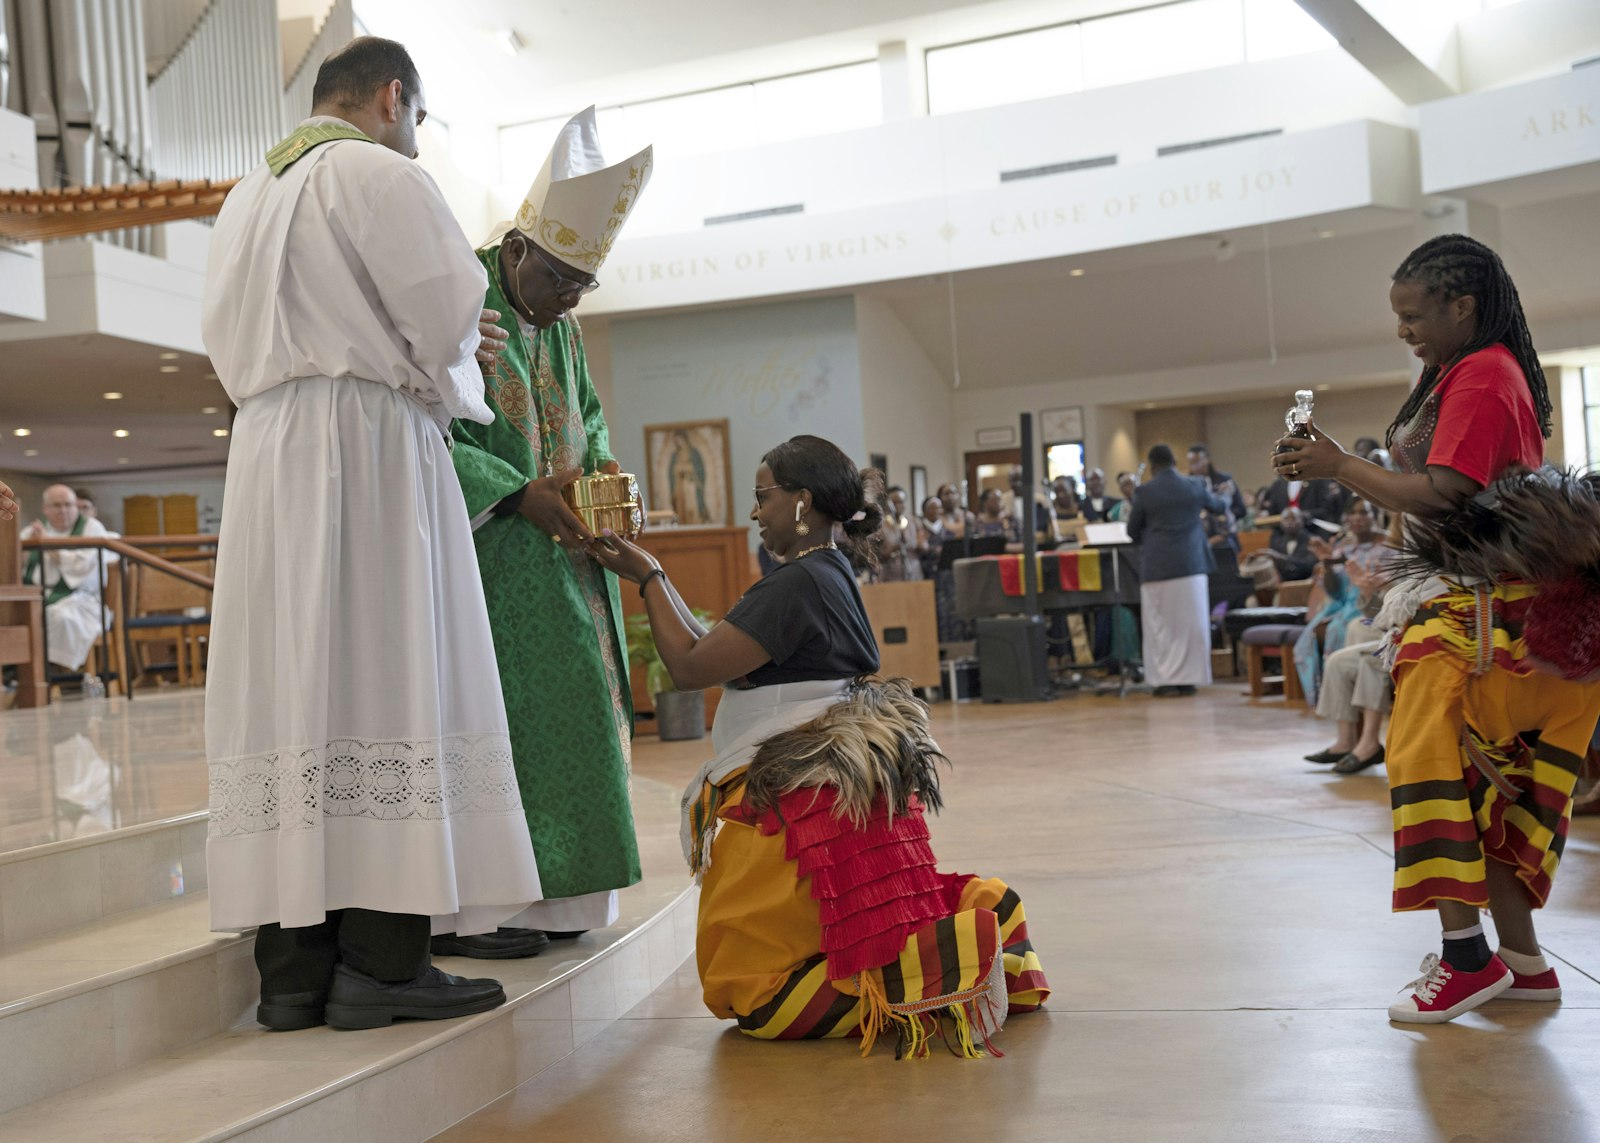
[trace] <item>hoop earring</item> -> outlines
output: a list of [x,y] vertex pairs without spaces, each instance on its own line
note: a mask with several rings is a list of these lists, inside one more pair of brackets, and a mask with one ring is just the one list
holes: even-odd
[[803,519],[804,505],[800,502],[796,502],[796,525],[795,530],[798,535],[802,536],[807,536],[811,533],[811,528],[807,522]]

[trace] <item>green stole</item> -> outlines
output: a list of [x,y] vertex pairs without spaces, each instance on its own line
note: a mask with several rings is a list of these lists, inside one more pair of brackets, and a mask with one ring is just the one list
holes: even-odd
[[354,139],[370,142],[375,141],[357,129],[346,124],[302,124],[283,140],[266,153],[265,160],[274,177],[280,176],[293,164],[316,147],[328,142],[344,139]]
[[[43,552],[39,549],[34,549],[29,552],[23,578],[25,583],[31,583],[37,575],[39,582],[43,587]],[[61,578],[47,590],[45,605],[50,606],[65,598],[75,590]],[[75,537],[82,537],[88,518],[80,513],[72,531],[68,535]]]

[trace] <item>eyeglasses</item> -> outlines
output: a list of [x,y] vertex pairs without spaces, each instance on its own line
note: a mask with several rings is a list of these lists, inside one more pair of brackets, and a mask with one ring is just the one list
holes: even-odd
[[765,486],[755,486],[753,490],[756,509],[760,509],[763,505],[762,493],[769,491],[783,488],[782,484],[776,484]]
[[575,292],[585,296],[598,288],[600,283],[596,279],[584,282],[565,277],[552,265],[548,258],[538,246],[530,241],[527,245],[539,258],[554,280],[554,287],[557,295]]

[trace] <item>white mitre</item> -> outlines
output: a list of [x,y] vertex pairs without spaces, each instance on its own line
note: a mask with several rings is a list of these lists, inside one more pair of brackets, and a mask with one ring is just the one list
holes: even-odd
[[512,223],[501,223],[489,243],[500,241],[514,226],[545,251],[571,265],[597,274],[651,176],[654,150],[650,145],[623,162],[606,167],[598,136],[595,108],[591,106],[564,125]]

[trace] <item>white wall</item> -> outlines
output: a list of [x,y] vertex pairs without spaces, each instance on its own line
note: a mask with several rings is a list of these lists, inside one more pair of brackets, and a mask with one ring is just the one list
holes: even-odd
[[609,328],[613,398],[608,412],[613,448],[626,469],[645,476],[644,435],[645,425],[727,418],[730,428],[734,524],[743,522],[748,514],[753,475],[762,455],[772,446],[800,433],[825,436],[858,461],[866,459],[854,299],[844,297],[741,307],[668,316],[615,319]]
[[858,295],[855,314],[862,389],[863,425],[866,452],[885,454],[889,460],[888,482],[910,488],[910,466],[919,464],[927,469],[930,490],[960,476],[960,459],[954,443],[954,421],[950,381],[932,362],[886,301]]

